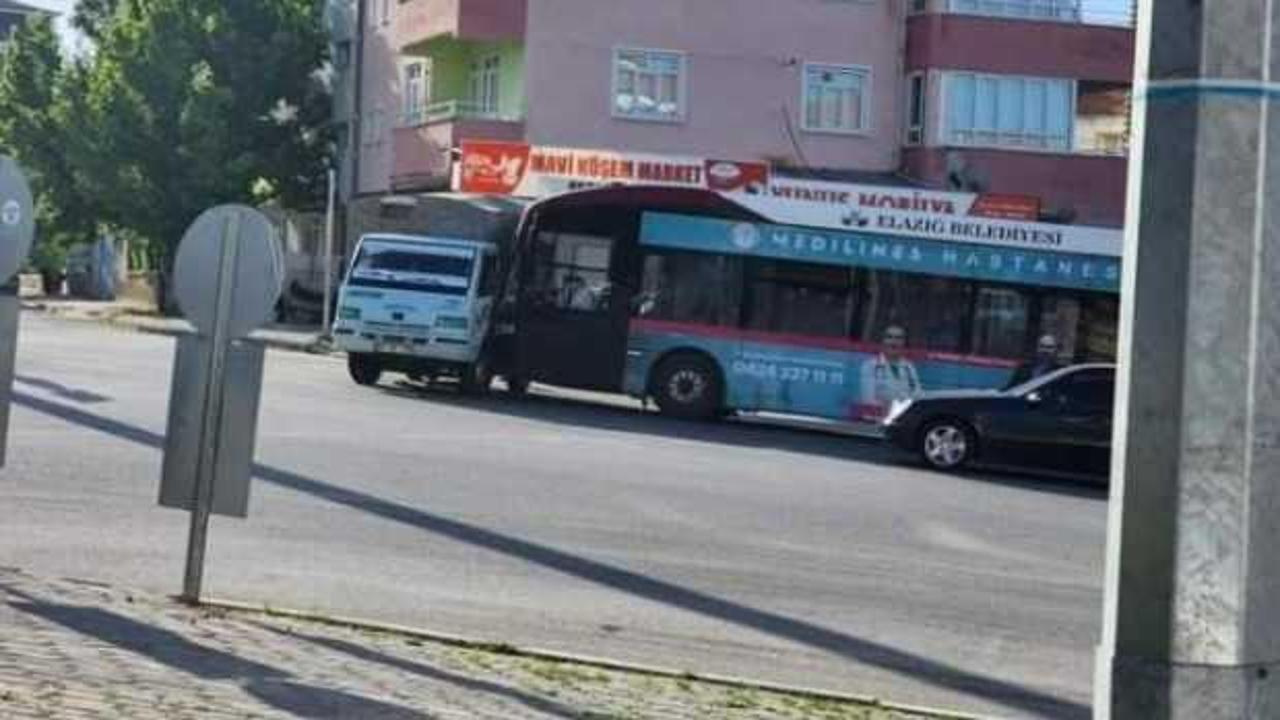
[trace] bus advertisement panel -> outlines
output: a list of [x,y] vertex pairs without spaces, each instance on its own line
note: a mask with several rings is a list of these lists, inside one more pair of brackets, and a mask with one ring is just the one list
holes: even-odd
[[841,420],[874,421],[894,402],[928,390],[1004,387],[1018,364],[1029,333],[1050,332],[1063,336],[1077,359],[1103,357],[1112,352],[1120,265],[1119,257],[980,243],[967,243],[738,221],[647,211],[640,220],[639,243],[645,260],[640,294],[633,300],[624,390],[641,398],[653,392],[663,361],[674,353],[703,353],[713,358],[723,382],[722,401],[726,408],[818,416]]

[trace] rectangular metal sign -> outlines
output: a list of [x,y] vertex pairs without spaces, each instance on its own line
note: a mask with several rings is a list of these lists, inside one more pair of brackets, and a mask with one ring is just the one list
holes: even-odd
[[18,295],[19,286],[16,278],[0,288],[0,469],[5,466],[7,451],[11,404],[15,371],[16,350],[18,333],[20,302]]
[[[212,514],[238,518],[247,518],[265,354],[264,345],[251,339],[231,342],[227,356],[221,416],[218,431]],[[202,395],[208,382],[208,336],[181,335],[177,341],[159,505],[176,509],[193,510],[195,506],[203,408]]]

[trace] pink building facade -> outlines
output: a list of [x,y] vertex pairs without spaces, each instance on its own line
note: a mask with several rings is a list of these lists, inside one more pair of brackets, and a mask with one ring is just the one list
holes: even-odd
[[[527,139],[536,144],[627,149],[634,151],[712,156],[788,165],[892,171],[898,163],[903,32],[901,3],[894,0],[834,3],[824,0],[648,0],[642,3],[600,2],[596,0],[530,0],[527,42]],[[675,107],[673,112],[639,113],[627,105],[628,63],[639,62],[678,73],[664,92]]]
[[359,194],[444,190],[449,184],[458,146],[465,139],[513,140],[539,145],[762,161],[776,167],[848,171],[934,188],[1026,194],[1038,198],[1046,220],[1117,226],[1123,221],[1128,101],[1134,42],[1131,28],[1096,24],[1076,0],[748,0],[646,0],[640,3],[587,0],[364,0]]
[[594,0],[367,0],[360,193],[440,189],[448,183],[453,150],[467,137],[658,153],[707,155],[799,166],[891,172],[900,165],[904,23],[905,11],[897,0],[651,0],[623,3]]

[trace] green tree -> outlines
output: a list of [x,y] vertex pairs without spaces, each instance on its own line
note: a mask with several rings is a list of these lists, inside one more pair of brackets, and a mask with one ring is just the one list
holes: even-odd
[[85,65],[67,73],[68,97],[60,109],[71,130],[66,149],[101,205],[104,220],[151,239],[158,265],[168,270],[183,230],[204,209],[223,202],[262,203],[273,199],[289,207],[308,207],[322,202],[329,145],[330,100],[320,73],[326,62],[327,40],[321,25],[321,0],[93,0],[91,15],[97,46]]
[[94,229],[94,210],[65,149],[67,132],[60,106],[64,92],[68,89],[64,82],[66,69],[57,36],[49,19],[38,17],[29,20],[16,34],[0,57],[0,152],[14,156],[30,176],[37,202],[36,208],[39,233],[32,261],[42,271],[60,270],[66,249],[70,244],[91,239]]
[[80,0],[76,5],[72,20],[73,26],[92,41],[97,42],[102,38],[104,29],[109,23],[120,4],[120,0]]

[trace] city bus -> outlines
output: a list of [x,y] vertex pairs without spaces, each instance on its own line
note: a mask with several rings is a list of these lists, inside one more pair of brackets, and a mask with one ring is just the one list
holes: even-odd
[[[530,382],[626,394],[655,403],[662,412],[682,418],[709,419],[737,412],[777,413],[858,422],[876,422],[894,401],[936,389],[1003,388],[1045,334],[1055,337],[1062,362],[1113,361],[1116,352],[1120,252],[1092,254],[974,242],[957,242],[872,232],[859,227],[836,229],[780,224],[730,196],[705,190],[630,186],[577,191],[548,198],[529,207],[518,233],[499,334],[494,339],[495,362],[513,391],[522,393]],[[1018,237],[1055,238],[1055,233],[1019,233]]]

